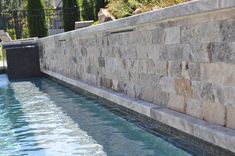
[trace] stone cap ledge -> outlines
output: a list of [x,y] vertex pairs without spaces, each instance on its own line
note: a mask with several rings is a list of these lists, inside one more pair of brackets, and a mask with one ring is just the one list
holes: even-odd
[[193,0],[188,2],[168,7],[157,10],[144,13],[124,18],[118,20],[105,23],[94,26],[92,26],[85,28],[68,32],[63,33],[52,36],[41,38],[42,39],[69,35],[73,35],[80,34],[78,35],[101,32],[114,29],[118,29],[122,28],[129,27],[140,24],[156,22],[168,19],[193,15],[207,12],[211,12],[219,10],[235,8],[235,0]]
[[175,111],[147,102],[140,100],[135,99],[121,93],[117,93],[113,91],[107,89],[103,89],[89,85],[83,82],[71,79],[56,73],[46,70],[42,70],[42,72],[52,77],[60,80],[69,84],[96,95],[106,99],[117,104],[130,109],[165,124],[169,126],[173,127],[186,133],[218,146],[235,153],[235,130],[227,128],[214,124],[201,120],[191,117],[185,114],[179,113]]

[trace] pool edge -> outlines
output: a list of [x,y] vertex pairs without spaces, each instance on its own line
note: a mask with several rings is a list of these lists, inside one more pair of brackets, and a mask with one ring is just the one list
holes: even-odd
[[103,98],[134,111],[151,118],[162,123],[186,133],[200,139],[235,153],[235,130],[216,125],[205,121],[194,118],[184,114],[179,113],[175,111],[164,108],[155,104],[154,104],[140,100],[135,99],[121,93],[119,93],[106,89],[95,87],[80,81],[71,79],[56,73],[50,71],[42,70],[42,72],[50,77],[54,78],[71,85]]

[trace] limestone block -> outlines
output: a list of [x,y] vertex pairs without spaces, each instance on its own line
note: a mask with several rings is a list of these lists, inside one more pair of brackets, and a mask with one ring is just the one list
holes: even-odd
[[130,35],[133,33],[122,33],[120,35],[119,33],[120,40],[118,41],[119,45],[120,46],[128,46],[133,43],[131,42],[130,41]]
[[183,96],[187,99],[191,98],[192,96],[192,91],[191,82],[189,80],[185,79],[175,79],[175,80],[174,84],[175,88],[177,94]]
[[97,83],[97,76],[92,74],[85,74],[86,79],[85,77],[86,81],[86,83],[90,84],[91,85],[96,85]]
[[134,86],[135,92],[135,98],[140,99],[141,99],[144,89],[144,86],[143,86],[139,84],[135,84],[135,88]]
[[212,21],[212,22],[199,23],[192,25],[188,24],[190,25],[181,26],[181,43],[202,43],[215,42],[219,42],[221,41],[220,28],[220,23],[216,21]]
[[105,62],[104,57],[100,57],[98,58],[99,66],[99,67],[104,68],[105,66]]
[[188,66],[189,76],[191,80],[199,80],[200,78],[200,64],[196,63],[189,63]]
[[103,77],[100,78],[99,86],[109,88],[111,89],[113,86],[113,84],[112,79],[107,78]]
[[144,87],[140,96],[141,99],[146,101],[149,102],[153,102],[154,96],[154,92],[153,88],[145,87]]
[[115,47],[111,46],[107,46],[106,48],[102,48],[102,52],[101,56],[104,57],[115,57],[115,51],[116,51]]
[[220,22],[220,32],[222,37],[222,41],[235,42],[235,21],[234,19],[230,19],[228,20],[224,20]]
[[139,45],[145,45],[149,43],[152,43],[152,35],[153,35],[151,30],[144,30],[136,32],[138,33],[137,38],[136,40]]
[[162,46],[163,45],[158,44],[154,44],[153,46],[152,43],[149,47],[149,50],[147,54],[148,54],[148,58],[151,59],[155,60],[153,61],[159,60],[161,50],[163,49]]
[[201,65],[200,63],[201,73],[201,80],[224,85],[231,86],[229,85],[234,86],[235,84],[235,65],[230,64],[218,63],[212,63],[208,64],[206,63],[202,63]]
[[131,33],[128,33],[128,42],[129,44],[133,44],[137,43],[138,35],[138,31],[135,31]]
[[191,55],[190,55],[193,62],[210,62],[210,61],[207,49],[208,44],[200,44],[196,43],[198,44],[192,44],[192,51]]
[[174,94],[170,94],[169,97],[169,101],[167,107],[170,109],[180,112],[184,113],[185,111],[186,106],[184,97],[182,96],[176,95]]
[[124,69],[124,65],[126,64],[123,64],[123,60],[119,59],[120,58],[111,57],[107,57],[105,60],[105,67],[113,70],[123,70]]
[[189,72],[189,63],[187,62],[182,62],[182,77],[184,77],[186,79],[190,79]]
[[118,81],[117,91],[119,92],[123,92],[122,93],[126,90],[126,83],[122,81]]
[[208,101],[214,102],[215,101],[215,97],[214,90],[212,83],[199,81],[192,81],[192,97],[199,100]]
[[[147,67],[147,74],[154,74],[155,72],[155,62],[151,59],[145,59],[145,63]],[[144,73],[146,73],[145,71]]]
[[148,67],[147,61],[143,59],[140,59],[136,60],[136,61],[134,65],[134,67],[135,71],[137,71],[141,73],[147,73]]
[[225,106],[223,104],[217,103],[213,103],[208,101],[204,101],[202,104],[203,119],[210,122],[224,126],[225,124]]
[[209,43],[207,46],[207,51],[211,62],[215,62],[230,63],[235,63],[235,51],[233,51],[233,46],[235,46],[231,43],[221,42],[217,43]]
[[125,59],[130,58],[137,58],[137,51],[136,46],[126,46],[121,49],[122,57],[123,58]]
[[[146,65],[147,72],[148,74],[163,75],[167,75],[167,71],[168,73],[167,69],[168,65],[167,61],[161,61],[159,60],[155,61],[151,59],[145,59],[143,63],[145,63],[142,65]],[[142,72],[145,73],[145,71]]]
[[136,60],[131,58],[127,58],[129,59],[124,59],[123,62],[125,65],[124,65],[126,70],[134,71],[134,64]]
[[115,47],[119,46],[120,42],[120,35],[118,34],[113,34],[108,36],[108,41],[107,45],[110,46],[117,46]]
[[203,118],[202,111],[202,101],[193,99],[190,99],[186,101],[186,112],[187,114],[197,118],[201,119]]
[[[153,74],[147,74],[139,73],[141,74],[136,75],[138,74],[134,74],[135,78],[136,76],[135,83],[146,87],[158,87],[159,85],[159,81],[161,77],[161,76]],[[133,77],[133,75],[130,76]]]
[[162,51],[159,52],[161,52],[160,55],[160,59],[162,60],[177,61],[182,61],[183,59],[183,47],[180,45],[165,45],[165,46]]
[[116,80],[113,79],[112,82],[113,86],[112,84],[112,88],[114,91],[118,91],[118,82],[120,81]]
[[145,45],[137,45],[137,57],[143,59],[147,59],[147,58],[155,60],[158,60],[159,59],[160,51],[162,48],[162,46],[160,45],[154,45],[150,43],[149,43]]
[[151,44],[147,44],[145,45],[137,45],[137,58],[143,59],[147,59],[148,57],[148,52],[150,51],[149,46],[150,48]]
[[180,27],[169,27],[171,28],[166,28],[165,31],[166,35],[165,40],[165,44],[179,44],[180,42]]
[[225,105],[235,105],[234,100],[235,102],[235,86],[229,86],[215,85],[214,83],[213,87],[213,91],[215,96],[215,101],[221,103]]
[[226,117],[226,127],[230,128],[235,129],[235,106],[229,105],[227,106],[226,107],[226,114],[227,112]]
[[167,107],[167,106],[169,99],[169,93],[162,91],[160,88],[156,87],[156,89],[155,87],[153,91],[154,95],[153,102],[154,103],[158,105],[162,105],[161,106]]
[[161,90],[169,93],[176,94],[176,93],[174,85],[174,79],[170,77],[166,76],[165,76],[161,77],[161,78],[159,82],[159,84],[161,88]]
[[128,75],[129,77],[129,81],[135,83],[139,80],[139,73],[134,71],[129,71]]
[[165,31],[161,31],[164,29],[162,27],[158,27],[152,30],[152,32],[153,40],[152,38],[152,43],[156,45],[157,44],[163,44],[165,40],[166,35]]
[[175,77],[178,78],[182,77],[182,63],[181,62],[169,61],[168,64],[169,62],[168,68],[168,72],[171,77]]
[[89,64],[86,71],[87,71],[88,74],[91,74],[98,75],[98,71],[97,66]]
[[111,51],[112,55],[111,57],[122,58],[121,48],[119,47],[112,47],[112,51],[111,49],[112,53]]
[[[168,73],[168,62],[166,61],[155,61],[155,66],[153,71],[155,71],[154,74],[159,75],[166,76]],[[149,68],[150,70],[150,67]]]
[[135,89],[135,85],[131,83],[127,83],[126,89],[127,91],[127,95],[134,98],[136,97]]
[[183,67],[182,72],[182,74],[184,78],[194,80],[199,80],[200,78],[200,64],[198,63],[192,63],[186,62],[182,62],[182,69]]
[[190,44],[181,44],[180,47],[181,45],[182,53],[182,61],[191,61],[192,60],[191,56],[192,52],[192,48]]

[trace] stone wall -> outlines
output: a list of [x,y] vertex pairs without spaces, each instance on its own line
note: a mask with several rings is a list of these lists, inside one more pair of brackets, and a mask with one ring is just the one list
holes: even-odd
[[58,35],[40,39],[41,48],[41,70],[54,72],[75,80],[79,80],[95,86],[106,88],[118,92],[126,94],[131,97],[144,100],[206,121],[230,128],[235,129],[235,0],[199,0],[143,14],[87,28]]

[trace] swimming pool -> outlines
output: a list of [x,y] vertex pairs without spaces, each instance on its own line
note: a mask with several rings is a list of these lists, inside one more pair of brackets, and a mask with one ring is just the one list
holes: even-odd
[[8,82],[6,75],[0,75],[0,156],[28,155],[39,156],[49,156],[53,155],[60,156],[89,155],[93,156],[97,155],[101,156],[105,155],[118,156],[143,156],[147,155],[158,156],[180,156],[195,155],[197,149],[190,151],[183,147],[189,145],[178,145],[170,141],[168,137],[161,134],[151,133],[136,123],[134,119],[118,115],[114,109],[111,111],[101,103],[93,98],[73,91],[46,78],[34,79],[16,82]]

